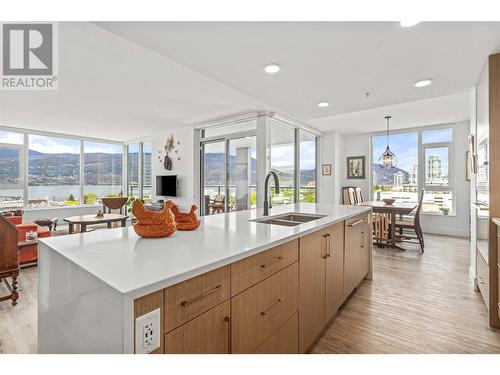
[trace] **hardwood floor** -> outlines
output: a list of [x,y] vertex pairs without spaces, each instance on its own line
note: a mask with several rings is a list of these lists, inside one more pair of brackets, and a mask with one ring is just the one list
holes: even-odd
[[[469,253],[469,243],[465,239],[449,237],[426,235],[426,252],[421,255],[417,246],[405,244],[408,250],[404,252],[374,248],[374,281],[365,281],[314,348],[312,353],[500,353],[500,330],[489,329],[486,308],[479,293],[474,292],[468,275]],[[0,302],[0,353],[36,353],[37,269],[22,270],[20,277],[20,303],[13,308],[9,302]],[[0,293],[6,292],[1,284]]]
[[[37,353],[37,347],[37,280],[38,280],[36,267],[28,269],[21,270],[19,277],[19,291],[20,297],[16,306],[12,306],[10,301],[0,302],[0,353]],[[7,291],[4,284],[0,282],[0,294],[4,295]]]
[[426,251],[422,254],[417,246],[406,244],[407,252],[395,251],[374,247],[374,281],[365,281],[313,349],[312,353],[500,353],[500,331],[489,327],[486,307],[479,293],[474,292],[468,275],[469,257],[469,241],[459,238],[425,235]]

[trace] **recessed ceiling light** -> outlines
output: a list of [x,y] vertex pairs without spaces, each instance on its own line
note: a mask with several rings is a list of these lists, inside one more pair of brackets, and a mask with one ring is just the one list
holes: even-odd
[[320,102],[316,105],[320,108],[325,108],[329,106],[331,104],[327,102]]
[[424,80],[423,80],[415,82],[414,86],[417,87],[423,87],[431,85],[432,81],[431,79],[426,79]]
[[401,27],[411,27],[416,25],[421,22],[420,21],[416,21],[406,20],[405,21],[401,21],[400,24]]
[[264,69],[265,71],[266,72],[272,74],[276,73],[280,71],[280,66],[278,64],[273,63],[266,65]]

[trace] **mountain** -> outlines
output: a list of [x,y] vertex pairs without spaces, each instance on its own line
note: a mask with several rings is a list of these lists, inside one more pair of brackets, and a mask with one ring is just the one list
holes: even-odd
[[394,185],[394,174],[401,171],[404,175],[403,182],[408,182],[409,178],[409,172],[400,168],[396,168],[388,170],[381,167],[377,164],[372,164],[373,181],[373,185]]
[[[80,154],[62,153],[49,154],[31,150],[29,150],[28,177],[30,186],[65,185],[77,185],[80,181]],[[84,183],[90,185],[100,185],[121,184],[123,163],[121,154],[93,153],[85,153],[84,157],[85,169]],[[11,180],[19,175],[19,152],[14,149],[0,149],[0,178],[5,181]]]
[[[210,185],[224,185],[224,153],[205,153],[204,164],[205,184]],[[293,186],[294,170],[292,166],[279,168],[281,170],[275,170],[278,176],[281,186]],[[315,169],[309,170],[302,170],[300,174],[300,180],[302,186],[307,185],[309,181],[316,181]],[[234,155],[230,155],[229,160],[229,175],[231,180],[235,180],[236,166],[236,158]],[[256,186],[256,170],[257,160],[252,158],[251,161],[251,184]]]

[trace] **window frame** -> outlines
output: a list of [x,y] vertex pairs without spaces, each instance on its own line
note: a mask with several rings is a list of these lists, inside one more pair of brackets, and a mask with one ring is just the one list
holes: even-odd
[[[417,181],[418,191],[418,195],[424,189],[429,192],[442,191],[446,191],[451,192],[453,196],[452,203],[452,210],[447,216],[456,216],[456,209],[457,205],[455,177],[456,177],[454,158],[454,148],[456,140],[456,122],[436,125],[419,127],[413,127],[391,131],[391,135],[417,132],[418,136],[418,177]],[[441,147],[448,147],[448,186],[430,185],[426,185],[425,166],[425,149],[430,148],[438,148]],[[423,133],[426,131],[440,130],[441,129],[452,129],[451,141],[447,142],[435,142],[423,143]],[[370,197],[373,197],[373,180],[372,165],[377,162],[378,158],[374,161],[373,150],[373,137],[387,135],[384,130],[379,132],[374,132],[369,134],[369,154],[370,160],[368,172],[369,171]],[[441,216],[445,216],[443,213],[427,212],[422,210],[421,215]]]
[[[126,143],[118,141],[104,139],[100,138],[79,136],[63,133],[42,131],[15,127],[10,126],[0,125],[0,130],[22,134],[24,140],[23,144],[0,143],[8,147],[20,147],[22,151],[22,163],[21,167],[22,179],[23,201],[23,211],[49,210],[56,209],[67,209],[87,207],[93,207],[88,205],[83,204],[84,184],[84,141],[109,144],[121,145],[123,149],[123,154],[122,187],[126,191],[126,183],[127,177],[125,168],[127,155],[125,147]],[[28,193],[28,166],[29,160],[28,156],[29,150],[29,135],[35,135],[48,137],[72,139],[80,141],[80,156],[79,160],[80,166],[80,178],[79,191],[81,199],[81,204],[72,206],[56,207],[34,207],[30,208],[28,205],[29,198]],[[59,185],[53,185],[56,187]]]

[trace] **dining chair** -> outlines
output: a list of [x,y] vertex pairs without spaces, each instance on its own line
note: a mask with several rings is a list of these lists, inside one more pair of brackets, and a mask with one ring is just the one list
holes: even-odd
[[209,206],[212,210],[212,214],[217,213],[215,212],[219,213],[224,212],[225,196],[224,194],[217,194],[209,205]]
[[342,194],[343,204],[346,205],[353,205],[357,203],[358,203],[356,199],[356,194],[355,187],[351,186],[346,186],[342,187]]
[[355,193],[356,203],[359,203],[364,202],[364,201],[361,188],[358,186],[353,189],[355,189]]
[[[418,240],[422,252],[423,254],[425,246],[423,234],[420,223],[420,216],[423,200],[426,190],[422,189],[418,205],[417,206],[413,220],[409,219],[402,219],[396,220],[396,229],[399,229],[400,234],[406,239],[407,238],[411,240],[414,239]],[[411,230],[415,232],[415,237],[406,235],[404,235],[404,230]],[[412,242],[403,240],[402,242]]]

